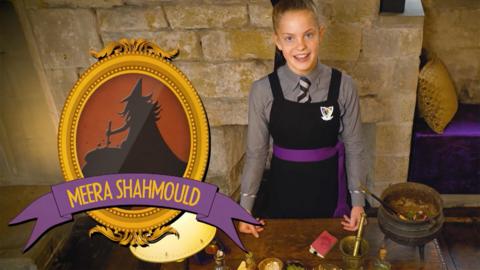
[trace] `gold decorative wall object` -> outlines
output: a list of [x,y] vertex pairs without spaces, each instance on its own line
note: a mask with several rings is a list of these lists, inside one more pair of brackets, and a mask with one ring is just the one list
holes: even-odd
[[[143,80],[144,85],[161,85],[164,92],[174,98],[181,112],[179,118],[184,117],[188,131],[184,136],[188,141],[189,146],[186,152],[185,170],[177,176],[202,181],[206,170],[209,152],[209,134],[207,117],[200,98],[188,78],[175,66],[171,62],[179,53],[178,49],[170,51],[164,51],[154,43],[141,39],[132,40],[122,39],[111,43],[98,52],[91,51],[91,55],[99,60],[82,74],[72,89],[65,103],[59,126],[58,141],[59,156],[62,173],[66,181],[70,181],[87,177],[82,170],[85,165],[86,151],[81,147],[89,143],[90,137],[86,137],[90,131],[85,131],[85,120],[94,103],[100,102],[100,96],[102,91],[116,96],[116,89],[110,85],[122,86],[126,82]],[[115,207],[93,210],[86,213],[100,224],[90,230],[89,234],[99,233],[120,244],[134,246],[146,246],[165,237],[179,238],[179,231],[171,226],[174,221],[182,218],[183,213],[177,210],[152,207],[127,208],[123,207]],[[102,140],[97,147],[87,153],[104,149],[114,149],[114,143],[110,142],[111,126],[108,126],[106,143]],[[214,235],[216,229],[212,226],[203,237],[201,245],[194,248],[188,247],[190,253],[204,247]],[[151,88],[142,90],[147,94],[143,98],[149,98],[155,95]],[[169,257],[167,261],[175,260],[179,258]],[[115,109],[106,108],[105,110],[115,111]],[[179,252],[178,256],[185,255]]]

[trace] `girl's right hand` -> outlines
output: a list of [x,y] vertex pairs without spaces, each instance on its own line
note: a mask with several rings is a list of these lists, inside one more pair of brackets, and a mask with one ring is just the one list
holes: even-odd
[[259,226],[258,226],[243,222],[240,221],[238,227],[239,231],[243,233],[250,234],[257,238],[259,237],[259,233],[263,231],[264,229],[263,227],[265,224],[266,223],[262,220],[257,219],[263,226]]

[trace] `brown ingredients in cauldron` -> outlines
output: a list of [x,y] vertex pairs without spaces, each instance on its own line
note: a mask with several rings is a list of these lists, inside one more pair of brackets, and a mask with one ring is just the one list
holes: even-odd
[[401,219],[408,220],[418,221],[419,220],[425,220],[429,218],[433,217],[438,213],[434,206],[430,203],[424,201],[424,200],[416,198],[412,198],[401,196],[403,197],[393,199],[387,203],[398,212]]

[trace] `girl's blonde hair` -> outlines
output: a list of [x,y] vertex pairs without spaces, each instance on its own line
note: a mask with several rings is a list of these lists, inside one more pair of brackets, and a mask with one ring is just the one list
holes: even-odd
[[306,10],[312,12],[317,22],[319,21],[318,18],[317,10],[316,6],[312,0],[281,0],[273,7],[272,17],[273,27],[275,32],[277,31],[278,25],[280,21],[283,14],[289,11],[293,11]]

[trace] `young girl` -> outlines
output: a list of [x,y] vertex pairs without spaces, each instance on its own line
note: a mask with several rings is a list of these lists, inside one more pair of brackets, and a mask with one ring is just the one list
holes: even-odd
[[[341,223],[345,229],[353,231],[357,229],[364,204],[364,196],[359,191],[359,187],[365,180],[363,161],[363,149],[358,98],[351,77],[318,62],[319,46],[325,30],[324,26],[319,24],[314,3],[310,0],[281,0],[274,7],[273,14],[274,40],[287,63],[268,76],[254,82],[249,96],[249,120],[247,140],[246,161],[241,181],[241,205],[251,212],[259,188],[268,153],[270,135],[273,139],[273,153],[268,184],[266,188],[267,203],[264,215],[271,218],[345,217]],[[239,230],[244,233],[249,233],[257,237],[264,227],[239,222]],[[346,156],[346,170],[348,178],[348,190],[344,172],[344,152]],[[350,193],[352,205],[351,211],[347,201],[348,193]]]

